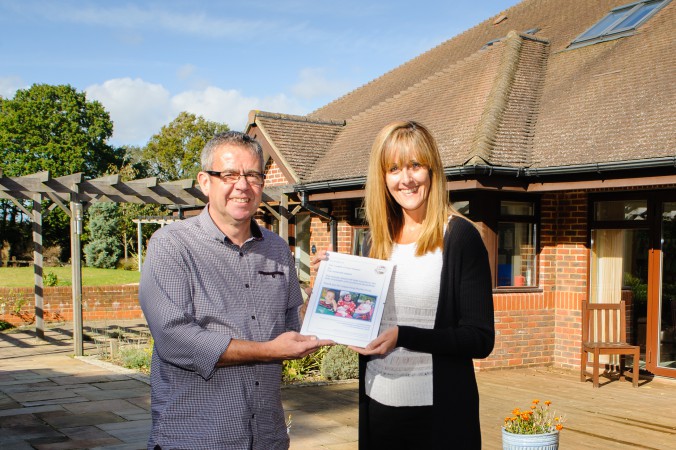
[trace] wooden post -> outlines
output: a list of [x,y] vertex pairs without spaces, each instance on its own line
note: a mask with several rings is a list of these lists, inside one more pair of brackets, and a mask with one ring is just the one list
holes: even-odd
[[43,253],[42,206],[41,208],[42,195],[38,193],[32,194],[32,231],[34,252],[33,253],[35,309],[35,322],[36,338],[44,340],[44,316],[43,277]]
[[80,237],[82,233],[83,209],[83,205],[78,201],[70,201],[71,219],[71,257],[72,279],[73,326],[74,352],[76,356],[83,356],[83,327],[82,304],[82,283],[81,260],[81,242]]
[[280,196],[279,213],[280,217],[279,220],[279,236],[283,238],[287,243],[288,241],[288,195],[282,192]]
[[137,223],[137,227],[138,253],[138,271],[141,272],[142,268],[142,254],[143,250],[142,243],[142,225],[140,219]]

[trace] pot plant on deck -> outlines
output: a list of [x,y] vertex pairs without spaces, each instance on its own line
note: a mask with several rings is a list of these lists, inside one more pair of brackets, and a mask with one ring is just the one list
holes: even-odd
[[522,450],[526,449],[555,450],[559,448],[559,432],[563,427],[564,419],[550,410],[551,401],[546,401],[542,404],[537,399],[532,402],[529,410],[514,409],[511,416],[506,417],[502,429],[503,450]]

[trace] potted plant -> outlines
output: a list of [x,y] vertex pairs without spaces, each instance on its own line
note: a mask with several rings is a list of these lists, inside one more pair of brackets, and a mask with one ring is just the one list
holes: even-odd
[[502,428],[503,450],[539,449],[546,450],[558,450],[559,438],[559,431],[563,429],[564,418],[550,410],[551,401],[546,401],[542,403],[536,399],[532,403],[529,409],[523,411],[518,408],[514,409],[511,416],[506,417]]

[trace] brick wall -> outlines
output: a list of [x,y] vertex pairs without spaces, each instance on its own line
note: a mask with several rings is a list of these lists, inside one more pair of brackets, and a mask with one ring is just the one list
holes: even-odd
[[284,185],[288,184],[288,181],[284,175],[276,162],[271,158],[270,158],[266,164],[264,171],[266,178],[265,183],[267,186]]
[[488,359],[474,362],[478,369],[504,368],[549,365],[566,368],[579,367],[581,328],[581,302],[588,297],[587,204],[587,195],[583,192],[547,193],[541,200],[541,251],[539,261],[539,284],[541,292],[494,293],[496,340],[494,352]]
[[[334,251],[351,254],[352,250],[353,228],[348,221],[350,218],[351,210],[349,202],[345,200],[333,202],[330,214],[337,219],[338,249],[334,249]],[[318,251],[328,248],[331,243],[331,234],[330,221],[313,215],[311,219],[311,231],[310,246],[314,245]],[[317,271],[312,270],[311,274],[313,283]]]
[[[83,286],[83,320],[134,319],[143,317],[138,300],[138,285],[121,285],[117,286]],[[15,325],[22,325],[34,323],[35,318],[35,299],[32,287],[23,287],[21,288],[0,288],[0,319]],[[45,287],[43,297],[44,313],[43,317],[45,322],[64,321],[73,321],[72,295],[70,286],[58,286],[56,287]]]

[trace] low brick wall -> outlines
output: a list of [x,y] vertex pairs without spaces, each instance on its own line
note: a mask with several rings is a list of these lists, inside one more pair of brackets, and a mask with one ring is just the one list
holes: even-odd
[[[82,293],[83,315],[83,320],[131,319],[142,318],[143,314],[138,301],[138,285],[117,285],[113,286],[85,286]],[[30,324],[35,321],[35,299],[33,286],[20,288],[0,288],[0,319],[16,326]],[[56,287],[45,287],[43,297],[44,313],[43,315],[45,322],[73,321],[72,295],[71,286],[58,286]]]

